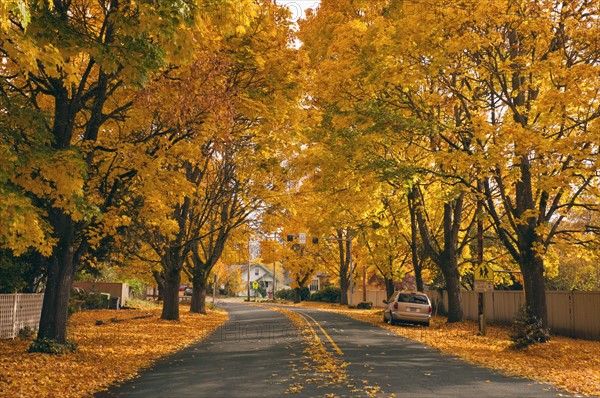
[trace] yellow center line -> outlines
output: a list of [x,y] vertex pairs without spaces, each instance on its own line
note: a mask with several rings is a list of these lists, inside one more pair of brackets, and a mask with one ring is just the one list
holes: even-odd
[[305,321],[311,332],[317,341],[320,341],[320,339],[317,334],[310,322],[302,313],[298,312],[295,313],[297,314]]
[[318,326],[321,331],[331,344],[333,348],[338,354],[339,355],[343,355],[343,352],[331,337],[317,321],[311,316],[305,313],[303,313],[297,312],[300,314],[309,318],[314,322],[316,326]]

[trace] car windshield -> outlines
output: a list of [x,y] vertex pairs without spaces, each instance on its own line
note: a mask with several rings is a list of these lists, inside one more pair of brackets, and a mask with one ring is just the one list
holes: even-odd
[[428,301],[426,296],[412,293],[402,293],[398,295],[398,297],[397,301],[400,302],[412,303],[419,304],[428,304]]

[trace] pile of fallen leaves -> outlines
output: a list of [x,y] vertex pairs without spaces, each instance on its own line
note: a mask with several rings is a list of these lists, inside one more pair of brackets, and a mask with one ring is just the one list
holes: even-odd
[[474,322],[467,321],[459,323],[448,324],[444,317],[435,317],[429,328],[417,326],[391,326],[383,321],[382,310],[355,310],[340,306],[318,303],[303,303],[302,305],[336,312],[387,329],[398,335],[422,342],[445,353],[457,356],[469,362],[500,371],[509,376],[518,376],[549,383],[574,393],[600,396],[600,342],[575,339],[557,336],[553,336],[550,342],[531,346],[523,350],[514,350],[508,336],[509,327],[488,325],[486,336],[478,335],[478,325]]
[[188,308],[181,307],[181,322],[159,320],[161,309],[113,310],[99,310],[79,312],[73,315],[69,323],[69,337],[79,345],[76,352],[57,356],[37,353],[26,353],[31,341],[16,340],[0,340],[0,397],[84,397],[105,389],[111,385],[134,377],[140,369],[147,367],[161,357],[173,353],[190,344],[202,340],[227,320],[227,313],[218,311],[210,311],[208,315],[190,314]]

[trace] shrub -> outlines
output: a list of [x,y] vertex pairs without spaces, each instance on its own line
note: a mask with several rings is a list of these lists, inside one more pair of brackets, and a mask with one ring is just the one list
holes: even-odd
[[[282,289],[275,292],[275,298],[283,300],[292,301],[296,300],[296,289]],[[310,293],[308,288],[303,288],[301,291],[301,296],[302,300],[307,300],[308,296],[309,298]]]
[[335,303],[339,303],[341,296],[341,292],[340,288],[331,286],[326,286],[323,290],[313,293],[310,297],[310,301],[322,302]]
[[40,353],[44,353],[56,355],[73,352],[77,349],[77,344],[71,340],[67,340],[64,344],[59,343],[55,340],[45,338],[34,340],[28,350],[28,352],[33,353],[37,352]]
[[82,309],[105,309],[109,308],[110,300],[110,295],[103,293],[98,294],[94,293],[87,293],[84,291],[77,292],[73,292],[71,295],[69,305],[69,314],[71,314]]
[[515,349],[522,349],[533,344],[546,342],[550,340],[550,334],[549,329],[543,327],[542,320],[538,317],[530,314],[529,310],[525,307],[521,307],[514,320],[509,333],[509,337],[512,342]]
[[356,308],[359,309],[371,309],[372,307],[372,303],[370,302],[361,302],[357,304]]
[[37,330],[28,326],[26,326],[18,331],[18,338],[22,340],[32,340],[35,336],[37,332]]

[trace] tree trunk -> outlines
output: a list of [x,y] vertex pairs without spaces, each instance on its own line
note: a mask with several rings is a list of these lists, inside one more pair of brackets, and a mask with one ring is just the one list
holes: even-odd
[[525,295],[527,311],[530,316],[535,316],[541,319],[544,327],[548,327],[547,318],[547,309],[545,291],[544,266],[543,258],[535,251],[533,242],[535,242],[538,238],[534,231],[529,232],[530,239],[525,239],[520,242],[521,262],[520,267],[523,274]]
[[190,308],[190,312],[194,313],[207,314],[206,307],[207,278],[201,277],[193,280],[193,287],[192,300]]
[[409,192],[408,199],[410,217],[411,235],[411,256],[413,268],[415,276],[417,291],[422,292],[424,291],[424,287],[422,275],[422,264],[419,257],[418,246],[418,227],[416,213],[416,195],[418,195],[418,190],[416,186],[413,186]]
[[302,294],[302,289],[301,287],[297,287],[296,289],[295,287],[296,296],[296,300],[293,302],[297,303],[300,303],[302,301],[301,292]]
[[179,269],[170,269],[165,271],[165,286],[163,308],[161,316],[161,319],[168,320],[174,320],[179,321],[179,288],[181,280]]
[[448,322],[450,323],[462,321],[463,317],[461,294],[460,276],[457,263],[458,264],[456,255],[451,250],[448,252],[444,252],[441,257],[439,265],[443,273],[446,284],[446,288],[448,295]]
[[345,236],[341,229],[337,231],[337,235],[339,251],[340,271],[340,288],[341,294],[340,303],[347,306],[350,301],[348,295],[352,293],[349,291],[351,275],[351,242],[348,230]]
[[164,272],[162,271],[153,270],[152,273],[155,280],[157,284],[158,291],[158,295],[157,300],[159,302],[163,301],[164,297],[165,283]]
[[49,339],[54,340],[60,344],[64,344],[67,339],[67,332],[68,310],[71,288],[75,275],[76,268],[74,250],[74,224],[70,216],[56,209],[50,215],[55,232],[59,240],[51,256],[48,260],[48,274],[39,326],[38,339]]
[[444,204],[443,227],[443,248],[440,252],[433,243],[433,239],[430,235],[428,225],[422,212],[417,209],[416,214],[420,232],[423,242],[428,254],[441,270],[445,280],[448,293],[448,321],[449,323],[462,321],[463,312],[462,312],[460,276],[458,268],[458,241],[462,216],[464,192],[456,200]]
[[386,289],[386,297],[389,298],[394,294],[395,290],[394,283],[393,279],[385,277],[384,276],[384,280]]

